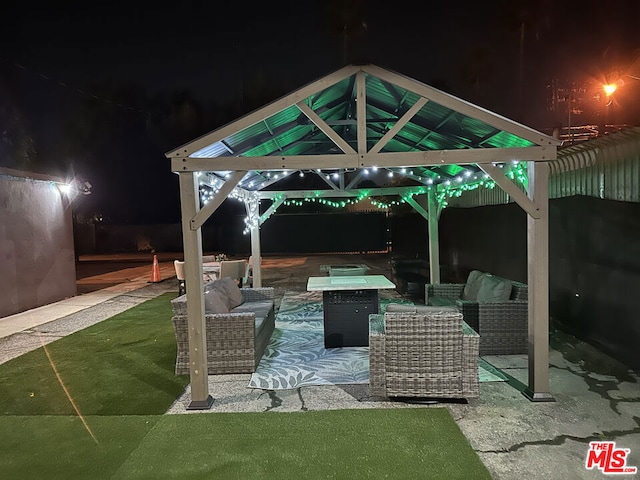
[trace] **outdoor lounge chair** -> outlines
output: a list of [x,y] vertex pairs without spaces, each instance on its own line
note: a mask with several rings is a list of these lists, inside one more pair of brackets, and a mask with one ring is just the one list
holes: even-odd
[[370,393],[377,396],[388,397],[456,398],[472,399],[479,396],[478,364],[479,354],[479,335],[463,321],[462,314],[450,308],[395,305],[390,304],[384,314],[370,314],[369,352],[370,356]]
[[224,260],[220,262],[220,278],[230,277],[235,280],[241,288],[246,277],[247,268],[246,270],[247,260]]
[[528,285],[475,270],[469,273],[466,283],[456,284],[426,284],[425,289],[425,301],[428,305],[449,306],[455,307],[463,314],[465,322],[480,334],[480,355],[494,355],[523,354],[528,352]]

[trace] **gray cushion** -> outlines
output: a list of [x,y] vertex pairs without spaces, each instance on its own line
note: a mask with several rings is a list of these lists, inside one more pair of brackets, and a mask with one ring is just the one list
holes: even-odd
[[454,312],[458,313],[458,309],[454,306],[447,306],[443,305],[441,306],[437,306],[419,305],[415,307],[416,309],[416,313],[431,313]]
[[385,312],[391,312],[389,313],[398,312],[404,312],[415,313],[416,309],[416,306],[411,304],[399,304],[391,303],[386,306]]
[[255,313],[255,336],[259,336],[264,326],[267,317],[274,306],[273,300],[261,300],[257,301],[246,302],[232,309],[231,313],[251,312]]
[[509,300],[512,288],[512,281],[490,275],[485,275],[481,283],[480,289],[476,300],[484,302],[500,302]]
[[447,306],[419,305],[397,304],[388,304],[385,311],[389,313],[400,313],[404,312],[411,313],[418,313],[451,312],[458,312],[458,309],[454,306]]
[[432,297],[430,295],[429,300],[429,305],[432,306],[455,306],[456,304],[456,298],[448,297],[440,297],[436,296]]
[[234,308],[230,311],[233,313],[250,312],[263,313],[266,315],[273,306],[274,304],[273,300],[260,300],[256,301],[246,302]]
[[220,292],[212,289],[204,293],[205,314],[211,314],[228,313],[229,309],[226,300],[222,296]]
[[218,291],[226,302],[229,309],[230,310],[243,303],[243,299],[242,294],[239,288],[231,277],[225,277],[209,284],[210,287]]
[[469,274],[468,278],[463,291],[462,299],[467,300],[477,300],[479,290],[480,290],[482,279],[487,275],[482,272],[478,270],[472,270]]

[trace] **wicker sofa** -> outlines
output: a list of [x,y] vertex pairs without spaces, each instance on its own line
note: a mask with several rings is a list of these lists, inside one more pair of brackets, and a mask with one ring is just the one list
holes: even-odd
[[389,304],[384,314],[373,314],[369,316],[370,395],[387,397],[458,398],[472,399],[479,397],[478,363],[479,355],[479,335],[464,322],[462,314],[453,308],[444,307],[410,306]]
[[[274,287],[254,288],[238,288],[231,278],[223,278],[205,285],[205,321],[208,368],[208,374],[250,373],[254,372],[265,350],[275,326],[274,297]],[[172,300],[173,312],[172,320],[177,344],[177,353],[175,373],[180,375],[189,373],[189,351],[186,294]]]
[[480,334],[480,355],[521,354],[528,352],[528,288],[526,284],[510,280],[473,269],[469,274],[465,284],[426,284],[425,289],[425,301],[426,305],[445,306],[455,306],[463,315],[465,322]]

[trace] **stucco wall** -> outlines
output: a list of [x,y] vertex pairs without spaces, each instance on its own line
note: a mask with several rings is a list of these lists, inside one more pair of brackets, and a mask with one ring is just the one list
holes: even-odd
[[51,303],[76,295],[75,261],[74,252],[72,215],[69,201],[47,177],[12,171],[0,170],[0,293],[0,318]]

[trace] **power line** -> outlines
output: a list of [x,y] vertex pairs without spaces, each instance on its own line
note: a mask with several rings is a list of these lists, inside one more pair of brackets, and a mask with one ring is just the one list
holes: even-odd
[[151,112],[127,105],[96,94],[68,84],[43,73],[34,71],[31,69],[23,65],[4,58],[0,56],[0,60],[2,60],[14,67],[28,74],[50,83],[54,84],[59,87],[65,88],[86,97],[101,101],[110,105],[127,110],[152,116],[157,116],[160,114]]

